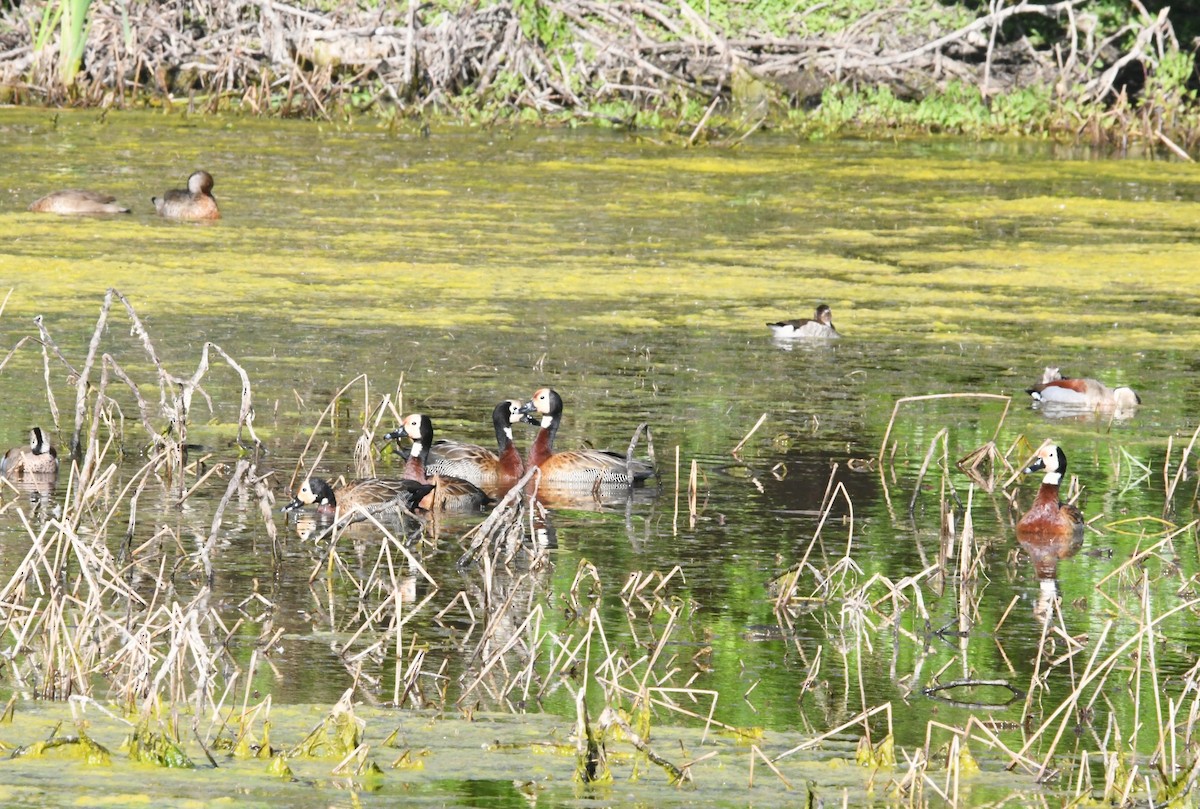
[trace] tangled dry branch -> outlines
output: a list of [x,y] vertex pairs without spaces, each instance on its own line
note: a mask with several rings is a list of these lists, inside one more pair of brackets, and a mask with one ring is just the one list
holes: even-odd
[[[752,104],[767,96],[798,104],[833,83],[890,86],[903,95],[920,95],[953,79],[977,85],[987,94],[1035,82],[1057,87],[1084,86],[1093,99],[1111,93],[1120,67],[1135,59],[1153,63],[1174,37],[1165,13],[1134,26],[1132,50],[1121,52],[1079,0],[994,6],[992,11],[952,30],[932,30],[907,20],[908,8],[898,4],[875,10],[832,34],[810,35],[799,13],[790,34],[727,35],[686,2],[573,0],[469,4],[455,15],[434,4],[384,4],[368,11],[348,3],[320,13],[275,0],[191,0],[187,2],[130,4],[104,0],[94,3],[83,72],[71,88],[61,87],[53,44],[40,53],[33,47],[40,12],[15,3],[0,37],[0,84],[11,98],[118,105],[150,97],[214,107],[233,102],[257,113],[327,116],[340,104],[361,109],[387,103],[407,112],[457,102],[554,112],[619,99],[647,108],[680,95],[705,101],[749,95]],[[1019,28],[1022,20],[1055,19],[1065,33],[1058,45],[1036,48]]]

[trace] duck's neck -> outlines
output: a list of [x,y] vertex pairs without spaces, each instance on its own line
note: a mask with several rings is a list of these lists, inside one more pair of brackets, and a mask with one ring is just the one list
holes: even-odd
[[1060,486],[1058,473],[1049,473],[1045,478],[1039,488],[1035,503],[1040,503],[1049,502],[1056,503],[1060,501]]
[[416,481],[420,483],[428,483],[428,479],[425,471],[429,450],[421,440],[413,442],[408,459],[404,468],[404,478]]
[[530,449],[529,462],[531,466],[539,466],[553,455],[553,442],[559,427],[559,418],[552,416],[543,416],[541,424],[541,428],[533,444]]
[[496,431],[499,451],[498,455],[500,468],[503,475],[518,477],[522,474],[524,465],[519,453],[513,444],[511,426],[507,425],[497,425]]

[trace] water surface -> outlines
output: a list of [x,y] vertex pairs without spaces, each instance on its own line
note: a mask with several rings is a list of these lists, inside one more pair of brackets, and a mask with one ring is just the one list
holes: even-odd
[[[586,615],[568,597],[582,560],[594,566],[598,582],[588,603],[631,660],[648,651],[676,612],[662,684],[719,691],[716,717],[727,725],[812,733],[835,727],[865,708],[891,702],[898,743],[923,745],[929,720],[962,724],[970,711],[921,695],[920,688],[959,677],[1002,678],[1027,689],[1043,627],[1035,612],[1050,591],[1061,593],[1065,634],[1097,638],[1110,618],[1128,633],[1134,619],[1113,604],[1137,582],[1099,583],[1162,527],[1116,520],[1151,515],[1182,525],[1194,518],[1194,478],[1166,505],[1163,466],[1169,440],[1177,456],[1197,426],[1195,294],[1200,293],[1200,173],[1174,162],[1117,161],[1044,143],[899,142],[807,144],[765,136],[732,151],[682,151],[622,133],[446,130],[423,136],[354,125],[3,110],[0,131],[10,162],[0,197],[0,287],[13,290],[0,320],[6,350],[31,333],[38,313],[67,358],[81,368],[106,287],[128,295],[172,374],[191,376],[205,341],[217,343],[247,369],[276,498],[282,500],[310,431],[327,446],[318,472],[353,475],[353,450],[367,413],[398,392],[397,410],[429,412],[440,435],[491,443],[487,416],[496,401],[553,385],[568,403],[559,445],[625,449],[637,423],[649,423],[660,474],[654,490],[626,506],[556,509],[550,566],[512,584],[563,638],[586,630]],[[812,607],[795,607],[782,632],[769,581],[807,555],[830,486],[844,485],[814,547],[816,567],[828,574],[849,546],[851,581],[900,581],[937,563],[942,549],[940,502],[968,499],[969,478],[936,462],[912,500],[922,460],[943,427],[951,463],[992,439],[1004,406],[971,398],[911,404],[900,412],[882,470],[876,458],[897,398],[955,391],[1014,395],[995,442],[1015,465],[1046,437],[1065,447],[1092,526],[1079,553],[1057,565],[1049,591],[1012,533],[1013,511],[999,488],[970,494],[984,575],[962,583],[953,569],[919,583],[928,624],[913,601],[868,609],[869,632],[855,633],[856,611],[812,579]],[[223,517],[211,605],[236,631],[230,654],[245,668],[260,641],[282,631],[253,672],[254,689],[279,703],[330,704],[351,686],[362,701],[386,705],[392,697],[396,663],[386,656],[357,669],[335,650],[362,622],[360,596],[343,580],[309,586],[324,549],[280,516],[277,552],[252,498],[238,498]],[[426,668],[451,685],[411,701],[452,713],[472,676],[478,632],[464,613],[435,618],[461,592],[480,600],[481,573],[455,567],[470,520],[450,521],[420,556],[440,588],[414,582],[414,604],[433,593],[405,628],[405,643],[427,646]],[[148,585],[165,556],[186,601],[199,585],[188,556],[207,535],[226,482],[216,476],[179,506],[166,480],[141,495],[132,548],[158,536],[138,563]],[[1047,365],[1141,391],[1145,403],[1131,419],[1046,419],[1022,393]],[[38,346],[26,343],[4,369],[0,437],[16,446],[32,424],[52,426]],[[206,466],[237,459],[238,378],[217,363],[205,384],[214,406],[195,405],[189,439]],[[204,227],[158,220],[148,200],[201,167],[213,173],[224,219]],[[135,209],[128,217],[77,220],[29,214],[23,208],[43,192],[67,186],[107,190]],[[1160,611],[1177,605],[1197,567],[1193,529],[1148,569]],[[769,340],[765,321],[808,314],[826,301],[844,338],[835,343],[780,345]],[[570,689],[549,684],[537,700],[472,691],[478,709],[574,716]],[[102,344],[156,400],[154,370],[117,309]],[[1157,663],[1167,677],[1195,666],[1198,637],[1186,611],[1168,623]],[[15,512],[26,503],[8,493],[0,520],[0,570],[12,571],[31,543]],[[679,567],[656,603],[632,610],[617,594],[631,575]],[[126,414],[119,482],[140,469],[145,442],[130,401],[115,394]],[[74,388],[62,366],[51,366],[60,446],[69,440]],[[360,525],[343,538],[342,553],[365,571],[374,564],[380,536]],[[698,463],[700,506],[695,528],[687,521],[687,474]],[[316,423],[331,396],[359,374],[331,422]],[[1024,701],[986,711],[988,718],[1020,725]],[[379,474],[400,474],[390,451],[375,458]],[[767,418],[736,457],[730,452],[764,413]],[[1029,479],[1011,489],[1027,505],[1037,484]],[[660,722],[689,724],[678,713],[662,712]],[[676,513],[676,450],[683,493]],[[8,670],[5,687],[26,687]],[[1055,668],[1060,693],[1070,676]]]

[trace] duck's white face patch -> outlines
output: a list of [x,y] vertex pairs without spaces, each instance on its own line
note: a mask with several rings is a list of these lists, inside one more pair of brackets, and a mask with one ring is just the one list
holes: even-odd
[[1056,471],[1048,471],[1043,479],[1044,484],[1057,485],[1061,482],[1061,474]]
[[311,488],[311,481],[307,478],[303,483],[298,493],[297,498],[303,503],[308,504],[312,504],[316,502],[316,497]]

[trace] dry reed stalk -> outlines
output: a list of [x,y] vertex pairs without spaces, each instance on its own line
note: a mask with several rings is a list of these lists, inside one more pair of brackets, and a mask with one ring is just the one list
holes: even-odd
[[522,498],[531,482],[540,481],[541,477],[540,468],[535,466],[529,468],[492,510],[488,517],[475,529],[466,536],[474,536],[469,548],[460,556],[457,564],[460,570],[469,567],[478,559],[480,552],[490,544],[499,545],[510,537],[514,528],[521,529],[520,513]]
[[840,725],[814,738],[801,743],[771,758],[772,762],[777,762],[796,753],[815,748],[821,743],[843,731],[858,725],[865,725],[870,718],[882,713],[887,717],[887,735],[893,735],[892,722],[891,703],[885,703],[862,711]]
[[626,462],[626,472],[632,480],[632,474],[630,471],[633,461],[633,455],[638,442],[643,432],[645,433],[647,442],[647,453],[650,459],[652,466],[656,466],[657,461],[655,455],[652,434],[648,424],[644,422],[638,425],[633,434],[630,440],[625,458]]
[[698,472],[697,461],[693,459],[691,465],[688,488],[689,530],[695,530],[697,519],[697,511],[698,489],[697,476]]
[[[361,379],[366,380],[366,374],[360,374],[352,379],[335,392],[311,429],[305,445],[298,456],[296,466],[288,483],[288,491],[295,491],[297,479],[301,469],[304,468],[304,459],[312,445],[317,433],[327,416],[332,416],[337,406],[339,397]],[[313,463],[307,468],[315,469],[317,464]]]
[[0,371],[1,373],[8,363],[21,347],[26,343],[32,340],[33,338],[29,336],[24,336],[18,340],[16,344],[9,351],[5,356],[3,360],[0,360]]
[[[1082,673],[1078,684],[1056,708],[1042,722],[1028,737],[1018,754],[1023,756],[1029,749],[1049,728],[1056,719],[1063,717],[1046,758],[1042,764],[1042,773],[1046,772],[1049,760],[1053,755],[1062,736],[1066,731],[1070,717],[1067,711],[1076,707],[1086,687],[1096,680],[1103,682],[1117,662],[1123,660],[1131,648],[1141,643],[1147,635],[1153,643],[1153,634],[1157,626],[1179,612],[1192,609],[1200,604],[1200,598],[1194,598],[1175,606],[1137,629],[1132,637],[1123,642],[1097,665],[1096,660],[1113,625],[1113,620],[1106,621],[1101,636],[1085,669]],[[1093,700],[1100,694],[1098,688]],[[1010,767],[1016,762],[1010,762]]]
[[756,758],[761,760],[776,776],[784,785],[787,790],[791,791],[793,788],[792,784],[787,780],[779,769],[770,758],[767,757],[757,745],[753,744],[750,747],[751,752],[750,757],[750,762],[748,786],[752,789],[754,788],[754,768]]
[[680,448],[678,444],[675,446],[674,461],[674,508],[672,524],[672,535],[677,537],[678,533],[679,499],[680,497]]
[[[1187,469],[1187,459],[1200,436],[1200,426],[1194,432],[1189,442],[1182,452],[1176,472],[1165,489],[1164,500],[1164,509],[1172,503],[1178,485]],[[1166,477],[1170,462],[1170,448],[1169,445],[1164,465],[1164,483],[1166,483]]]
[[596,721],[602,733],[606,732],[608,728],[614,725],[620,729],[627,740],[653,763],[665,770],[673,786],[679,786],[692,781],[690,771],[686,771],[675,765],[657,752],[610,706],[606,706]]
[[[542,607],[539,603],[530,611],[497,651],[492,654],[484,663],[475,678],[456,700],[456,704],[463,705],[467,699],[492,669],[500,662],[504,655],[520,642],[521,634],[531,628],[535,620],[539,622],[544,618]],[[530,645],[536,646],[536,643]]]
[[214,571],[212,565],[212,556],[215,549],[223,515],[233,495],[243,484],[243,480],[251,466],[249,462],[243,459],[239,459],[231,476],[225,491],[218,504],[211,523],[210,533],[205,542],[197,549],[199,557],[204,569],[206,580],[211,588],[214,579]]
[[100,341],[105,329],[115,290],[109,288],[106,292],[92,337],[89,343],[87,356],[83,367],[78,376],[76,385],[75,421],[70,450],[71,456],[77,458],[81,455],[80,437],[87,410],[86,401],[89,384],[89,377],[94,364]]
[[847,489],[840,481],[833,483],[839,468],[836,464],[831,471],[830,479],[833,489],[822,509],[818,525],[800,561],[789,567],[788,571],[776,577],[774,581],[783,583],[775,600],[775,610],[778,615],[795,593],[798,586],[799,573],[807,567],[818,575],[818,587],[813,590],[814,594],[823,589],[827,589],[832,576],[821,577],[815,567],[811,566],[808,561],[827,521],[839,493],[845,498],[849,512],[849,523],[846,550],[842,557],[831,572],[852,570],[857,567],[849,555],[854,533],[853,504]]
[[731,455],[737,457],[738,454],[750,438],[759,428],[766,419],[768,414],[764,412],[755,424],[736,446],[731,451]]
[[1006,395],[979,393],[948,393],[906,397],[896,400],[894,407],[883,437],[877,458],[882,473],[888,440],[901,405],[913,402],[963,398],[972,398],[1005,401],[1005,406],[994,432],[992,440],[994,442],[998,436],[1008,412],[1012,397]]
[[1182,535],[1200,524],[1200,520],[1193,521],[1169,533],[1160,540],[1148,547],[1137,551],[1131,557],[1108,573],[1093,586],[1097,592],[1102,592],[1101,588],[1112,578],[1125,575],[1132,569],[1140,565],[1161,548],[1170,545],[1175,538]]
[[[941,428],[931,441],[926,455],[918,472],[912,496],[909,505],[909,511],[910,515],[914,513],[917,498],[930,462],[935,452],[938,440],[942,439],[943,449],[943,464],[948,463],[948,428]],[[943,465],[943,471],[947,467]]]

